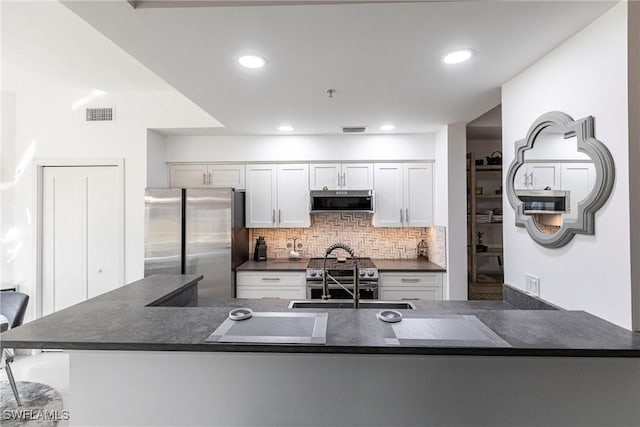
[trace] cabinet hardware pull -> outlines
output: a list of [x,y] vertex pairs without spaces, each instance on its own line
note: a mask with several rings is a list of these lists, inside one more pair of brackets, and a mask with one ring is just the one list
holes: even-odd
[[407,283],[418,283],[419,281],[419,279],[417,278],[402,278],[401,281]]
[[206,185],[206,173],[201,174],[203,175],[203,185]]
[[417,298],[401,298],[401,300],[408,301],[418,301],[421,299]]
[[273,209],[272,212],[272,223],[274,223],[275,225],[276,221],[276,216],[275,209]]
[[281,211],[282,210],[278,209],[278,223],[282,222],[281,221]]
[[409,221],[409,212],[408,208],[406,209],[405,210],[405,219],[408,224]]
[[264,277],[260,279],[263,281],[280,281],[280,278],[276,277]]
[[404,223],[403,210],[404,209],[400,209],[400,222],[403,223]]
[[346,172],[342,174],[342,186],[345,187],[346,187]]
[[208,177],[209,177],[208,182],[210,184],[212,184],[212,174],[210,173],[209,172]]

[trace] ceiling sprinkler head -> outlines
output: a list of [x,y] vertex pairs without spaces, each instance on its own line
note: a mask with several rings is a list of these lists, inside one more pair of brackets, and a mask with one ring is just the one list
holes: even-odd
[[333,98],[334,97],[334,93],[336,93],[336,90],[334,89],[326,89],[325,91],[327,94],[329,98]]

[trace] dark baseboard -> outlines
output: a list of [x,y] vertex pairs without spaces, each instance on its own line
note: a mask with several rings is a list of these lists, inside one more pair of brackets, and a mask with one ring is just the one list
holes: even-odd
[[518,309],[525,310],[563,310],[562,308],[552,304],[538,297],[529,294],[517,288],[503,283],[503,301]]

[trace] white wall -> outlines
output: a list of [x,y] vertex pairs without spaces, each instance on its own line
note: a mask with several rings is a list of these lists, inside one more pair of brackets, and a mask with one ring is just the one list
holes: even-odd
[[[10,245],[2,243],[3,262],[2,281],[18,284],[19,290],[36,296],[36,237],[37,233],[36,174],[35,164],[41,159],[124,159],[125,177],[125,283],[143,277],[144,211],[144,189],[146,185],[147,128],[214,127],[220,125],[201,109],[139,64],[58,2],[27,3],[3,4],[3,24],[2,79],[3,119],[15,117],[14,132],[6,131],[3,123],[1,164],[3,183],[7,177],[18,176],[14,183],[3,191],[2,234],[0,241],[7,239],[7,229],[13,228],[15,238]],[[84,122],[84,108],[72,109],[73,104],[93,93],[99,87],[105,93],[89,102],[91,106],[115,106],[116,121],[112,123]],[[56,55],[44,55],[38,50],[41,42],[52,43],[59,42]],[[144,91],[131,90],[129,79],[145,82]],[[31,319],[36,307],[34,298],[27,319]],[[13,248],[13,258],[7,264],[6,253]],[[36,27],[25,24],[30,21],[42,23]],[[114,79],[123,69],[127,73],[120,76],[121,81]],[[99,68],[91,69],[92,62],[100,62]],[[78,66],[85,72],[76,76]],[[69,81],[69,74],[78,78]],[[3,102],[13,98],[15,102]]]
[[434,224],[446,226],[446,245],[447,273],[445,277],[445,299],[460,300],[466,300],[468,296],[467,275],[466,177],[466,127],[462,124],[444,126],[435,136],[435,157],[442,160],[435,163],[434,172]]
[[165,154],[166,149],[165,136],[156,131],[149,129],[147,132],[147,187],[167,187],[169,183]]
[[15,95],[1,91],[0,108],[1,139],[0,148],[0,288],[10,288],[16,286],[13,276],[11,265],[13,254],[21,243],[13,226],[13,218],[14,192],[10,190],[15,179],[15,168],[6,167],[5,163],[6,159],[15,159],[15,145],[7,142],[15,141],[16,124],[15,109]]
[[631,210],[630,215],[631,222],[631,267],[633,322],[633,330],[640,331],[640,229],[637,225],[637,218],[640,218],[640,169],[637,162],[640,157],[640,111],[640,2],[630,2],[628,19],[629,29],[629,59],[628,63],[629,87],[629,139],[630,199]]
[[525,272],[540,276],[540,297],[567,309],[585,310],[621,326],[631,329],[631,313],[629,191],[629,145],[627,103],[627,2],[622,2],[503,86],[502,93],[503,152],[508,165],[514,156],[514,142],[524,138],[532,122],[543,113],[554,110],[564,111],[576,119],[591,115],[595,117],[596,135],[610,150],[616,165],[616,181],[611,197],[596,215],[596,235],[578,235],[567,245],[559,249],[547,249],[534,243],[524,228],[515,227],[514,212],[505,197],[504,206],[504,248],[505,282],[524,290]]
[[331,161],[342,160],[346,161],[367,160],[426,160],[435,159],[434,150],[434,136],[430,134],[420,135],[300,135],[278,136],[167,136],[166,158],[168,162],[191,162],[214,161],[228,162],[283,161]]

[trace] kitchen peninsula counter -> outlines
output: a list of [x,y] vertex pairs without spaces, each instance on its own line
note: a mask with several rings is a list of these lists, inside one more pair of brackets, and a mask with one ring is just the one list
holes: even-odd
[[65,405],[71,409],[71,426],[111,425],[170,426],[212,425],[221,426],[445,425],[454,426],[478,425],[493,426],[536,425],[626,426],[640,424],[637,402],[640,379],[640,336],[583,312],[555,310],[517,310],[503,302],[477,301],[416,302],[417,310],[402,310],[406,318],[467,314],[473,315],[507,342],[501,347],[475,347],[470,345],[419,347],[385,345],[381,332],[387,324],[375,318],[376,309],[294,310],[300,312],[327,311],[326,344],[266,344],[208,343],[205,339],[225,321],[231,308],[249,307],[258,312],[292,312],[285,299],[222,299],[207,306],[196,306],[195,293],[200,276],[180,275],[176,276],[151,276],[1,334],[2,346],[18,348],[58,348],[68,351],[71,394]]
[[[418,310],[402,310],[406,318],[425,317],[432,315],[474,315],[507,342],[509,346],[483,347],[459,344],[448,346],[386,346],[381,327],[387,325],[375,317],[376,309],[288,309],[289,300],[271,299],[222,299],[206,306],[196,306],[195,291],[200,275],[159,275],[146,278],[31,322],[1,335],[3,346],[17,348],[46,348],[104,350],[128,350],[220,352],[339,353],[429,355],[530,356],[640,357],[640,334],[631,332],[582,311],[546,310],[518,310],[504,302],[480,301],[414,301]],[[207,343],[206,339],[227,317],[229,310],[241,307],[249,307],[258,312],[310,312],[325,311],[329,314],[326,345]]]

